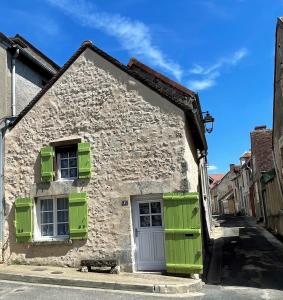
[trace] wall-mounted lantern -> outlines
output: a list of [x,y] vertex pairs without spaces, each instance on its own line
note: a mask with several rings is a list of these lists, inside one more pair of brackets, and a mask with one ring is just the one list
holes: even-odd
[[[207,133],[211,133],[213,130],[214,119],[210,114],[208,111],[202,113],[205,114],[203,118],[203,122],[205,125],[206,131]],[[205,124],[209,124],[208,126]]]

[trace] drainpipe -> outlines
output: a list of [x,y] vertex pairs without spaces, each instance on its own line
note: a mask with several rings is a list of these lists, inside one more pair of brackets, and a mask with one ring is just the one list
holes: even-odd
[[3,261],[3,237],[4,212],[3,209],[4,196],[3,181],[3,158],[4,146],[3,148],[4,129],[5,127],[4,122],[2,123],[0,123],[0,235],[1,255],[2,259],[1,260]]
[[16,116],[16,75],[16,59],[19,55],[20,50],[18,48],[14,47],[14,52],[12,56],[12,106],[11,108],[12,112],[12,116]]

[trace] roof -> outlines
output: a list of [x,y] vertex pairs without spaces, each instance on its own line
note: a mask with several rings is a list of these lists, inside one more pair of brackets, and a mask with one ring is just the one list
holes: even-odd
[[[22,111],[15,120],[12,126],[14,127],[27,113],[37,102],[65,72],[81,54],[88,48],[92,50],[97,54],[101,56],[105,59],[133,77],[180,108],[184,111],[188,119],[196,147],[201,150],[206,150],[207,146],[205,137],[205,133],[199,100],[196,94],[169,79],[148,67],[144,68],[142,72],[137,72],[132,70],[131,67],[126,66],[100,49],[93,45],[91,41],[85,41],[75,53],[71,57],[60,70],[33,99]],[[158,80],[152,80],[158,78],[164,82],[162,86]],[[182,92],[172,93],[172,89]],[[164,89],[164,84],[171,87]],[[147,74],[154,77],[150,79],[146,75]]]
[[52,71],[57,72],[60,68],[61,67],[44,54],[38,49],[33,45],[25,39],[25,38],[18,34],[14,35],[16,36],[10,38],[13,42],[23,47],[25,51],[32,55],[33,56]]
[[251,141],[252,155],[255,165],[256,169],[256,172],[264,172],[269,171],[274,168],[274,164],[272,150],[272,130],[270,129],[259,129],[255,130],[250,133],[251,137]]
[[242,158],[250,158],[251,156],[251,151],[248,151],[244,153],[241,157]]
[[8,51],[13,53],[17,47],[20,50],[19,59],[24,60],[22,61],[28,60],[29,66],[34,67],[39,67],[45,71],[49,76],[52,76],[60,70],[60,66],[58,65],[52,60],[44,54],[38,49],[24,38],[18,34],[13,37],[8,37],[4,34],[0,32],[0,40],[4,41],[8,46]]
[[210,174],[209,177],[213,180],[211,185],[210,186],[211,189],[215,187],[221,180],[225,175],[226,174]]

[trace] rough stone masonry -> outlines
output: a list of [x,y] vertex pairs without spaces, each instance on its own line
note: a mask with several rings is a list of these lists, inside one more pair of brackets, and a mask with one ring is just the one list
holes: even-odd
[[[133,195],[179,191],[197,192],[198,172],[196,154],[189,127],[185,120],[184,112],[168,101],[103,58],[88,47],[10,132],[5,137],[5,164],[4,168],[5,198],[4,261],[8,263],[15,262],[21,263],[78,266],[81,259],[97,259],[118,257],[123,270],[131,271],[134,261],[131,206],[121,206],[121,200],[130,200]],[[85,191],[88,195],[88,239],[84,241],[75,241],[61,244],[41,243],[18,244],[15,239],[14,220],[14,202],[17,197],[35,197],[68,193],[72,191]],[[76,180],[72,182],[53,182],[49,185],[40,182],[40,148],[55,140],[77,135],[85,142],[90,142],[92,149],[92,175],[90,180]]]

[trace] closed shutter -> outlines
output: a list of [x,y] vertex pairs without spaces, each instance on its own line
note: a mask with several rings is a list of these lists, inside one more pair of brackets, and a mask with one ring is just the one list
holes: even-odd
[[183,273],[187,274],[192,273],[202,273],[203,268],[202,255],[202,241],[198,193],[167,193],[163,195],[164,205],[165,235],[166,270],[170,273]]
[[87,198],[87,194],[85,193],[72,193],[70,194],[69,195],[69,221],[70,235],[70,239],[87,239],[88,227],[88,215]]
[[15,224],[16,238],[16,242],[21,243],[31,242],[32,238],[32,206],[32,199],[28,198],[17,198],[15,204]]
[[54,151],[52,147],[48,146],[41,148],[41,180],[44,182],[50,182],[53,180],[54,176],[53,163],[54,165]]
[[91,176],[91,164],[90,147],[90,143],[79,143],[78,145],[78,149],[79,167],[79,178],[90,178]]

